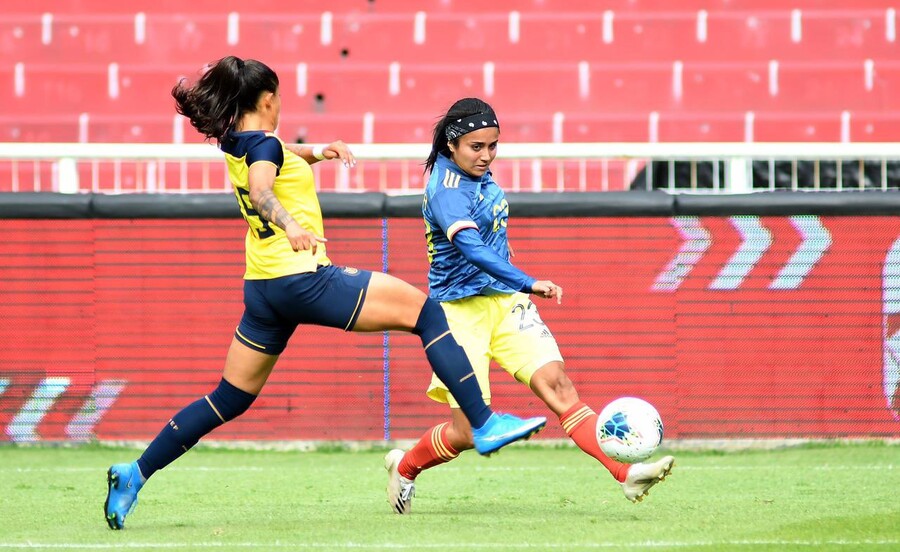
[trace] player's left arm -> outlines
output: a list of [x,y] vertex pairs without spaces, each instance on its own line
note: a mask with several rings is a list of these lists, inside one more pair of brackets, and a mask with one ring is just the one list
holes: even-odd
[[555,298],[558,304],[561,304],[563,295],[563,288],[549,280],[537,280],[532,286],[532,293],[542,298],[549,299]]
[[528,275],[499,255],[492,248],[485,244],[477,230],[472,228],[467,228],[457,232],[452,242],[468,261],[497,280],[513,288],[527,293],[531,293],[543,298],[554,298],[561,304],[563,292],[562,288],[549,280],[538,280]]
[[293,153],[304,159],[307,163],[311,165],[321,160],[340,159],[346,168],[352,168],[356,163],[356,159],[348,145],[340,140],[338,140],[326,145],[285,144],[286,148]]
[[530,276],[501,256],[482,240],[472,214],[475,204],[474,198],[475,190],[466,186],[438,188],[428,201],[436,223],[444,232],[448,239],[467,261],[495,279],[512,288],[527,293],[532,293],[545,298],[555,297],[559,301],[561,297],[561,288],[549,281],[540,281]]
[[[249,198],[251,205],[259,214],[262,218],[280,227],[284,232],[293,250],[300,251],[310,249],[315,255],[318,243],[328,241],[323,237],[318,236],[301,226],[279,200],[274,190],[275,181],[280,164],[267,159],[264,155],[260,155],[257,161],[257,151],[251,151],[248,155],[249,166],[248,175]],[[271,145],[265,144],[259,147],[263,149]]]

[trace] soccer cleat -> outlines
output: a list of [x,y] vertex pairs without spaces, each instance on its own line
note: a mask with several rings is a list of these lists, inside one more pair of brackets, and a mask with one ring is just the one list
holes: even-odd
[[522,419],[510,414],[503,414],[493,413],[482,427],[472,430],[474,445],[478,453],[482,455],[488,455],[508,444],[521,439],[527,439],[538,432],[545,426],[547,421],[545,417],[537,417]]
[[108,469],[108,492],[104,507],[106,520],[110,528],[116,530],[124,528],[125,519],[134,509],[137,503],[137,495],[144,483],[136,461],[129,464],[115,464]]
[[666,456],[656,462],[648,463],[636,463],[630,466],[627,476],[625,481],[621,483],[625,497],[634,503],[641,502],[645,496],[649,495],[649,489],[658,483],[664,480],[666,476],[670,473],[674,465],[674,458],[671,456]]
[[403,451],[399,449],[393,449],[387,453],[384,459],[384,464],[389,476],[387,490],[388,502],[397,514],[408,514],[411,510],[411,503],[412,499],[415,494],[415,483],[399,474],[398,467],[404,455]]

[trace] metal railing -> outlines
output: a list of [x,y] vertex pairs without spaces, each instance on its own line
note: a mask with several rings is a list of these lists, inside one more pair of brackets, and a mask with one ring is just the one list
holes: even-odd
[[[738,193],[778,189],[841,190],[851,188],[896,189],[900,183],[891,178],[900,168],[900,143],[503,143],[492,168],[496,179],[508,190],[541,192],[608,191],[655,188],[671,192]],[[65,143],[0,143],[0,191],[136,193],[230,192],[221,152],[210,144]],[[318,163],[313,166],[320,190],[344,192],[375,191],[398,194],[419,192],[423,184],[423,162],[429,152],[430,144],[350,144],[359,162],[354,169],[347,169],[338,163]],[[776,166],[781,167],[781,182],[776,177]],[[823,176],[825,166],[830,167],[829,179]],[[798,170],[802,163],[808,170]]]

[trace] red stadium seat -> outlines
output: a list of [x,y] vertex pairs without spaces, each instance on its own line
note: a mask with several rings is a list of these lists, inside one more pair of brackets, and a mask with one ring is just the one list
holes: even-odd
[[862,62],[854,63],[822,64],[780,64],[778,79],[778,94],[773,99],[779,111],[810,111],[855,109],[870,110],[878,110],[888,107],[890,100],[874,91],[866,91],[864,66]]
[[766,11],[762,9],[745,12],[713,12],[708,14],[706,43],[711,54],[710,58],[723,62],[766,61],[792,55],[798,49],[791,39],[791,13],[789,9],[782,7],[777,11]]
[[658,141],[663,142],[740,142],[745,141],[746,135],[745,114],[693,114],[689,115],[674,113],[660,113],[657,125]]
[[64,116],[38,117],[30,117],[26,119],[18,119],[0,120],[0,141],[5,142],[79,142],[79,125],[77,116],[66,115]]
[[329,143],[335,140],[339,139],[349,143],[360,143],[364,141],[364,113],[357,113],[321,114],[307,114],[286,113],[282,116],[279,126],[279,135],[285,142],[322,143]]
[[[133,116],[125,118],[115,115],[92,113],[87,115],[86,128],[87,139],[91,142],[113,142],[164,143],[174,141],[174,123],[175,115],[174,111],[169,115]],[[184,121],[182,128],[184,142],[191,143],[201,141],[200,135],[193,130],[188,122]]]
[[[68,115],[76,117],[81,113],[101,105],[106,105],[109,100],[108,91],[108,67],[103,65],[66,65],[58,67],[45,64],[22,64],[21,77],[22,95],[11,94],[2,109],[20,116],[61,115]],[[13,71],[3,71],[4,80],[11,84],[15,79]],[[15,87],[9,86],[10,91]]]
[[[431,113],[447,107],[457,99],[467,96],[487,97],[484,82],[484,69],[482,64],[460,63],[462,64],[400,64],[396,66],[398,71],[397,94],[387,99],[394,105],[394,113],[414,111]],[[378,92],[376,89],[368,104],[376,100]],[[376,103],[374,110],[385,113],[384,109],[379,110]],[[390,84],[390,80],[385,80],[383,87]]]
[[849,139],[854,142],[896,142],[900,137],[900,115],[896,111],[886,114],[878,112],[850,112]]
[[704,63],[688,63],[683,65],[682,84],[683,88],[680,106],[684,110],[697,113],[730,111],[740,113],[750,110],[764,109],[771,100],[768,84],[768,64],[762,62],[739,64]]
[[[146,40],[140,56],[136,61],[163,63],[183,63],[199,69],[204,63],[220,58],[229,53],[231,48],[227,40],[228,30],[227,13],[218,9],[208,12],[200,12],[168,14],[164,12],[146,14]],[[119,60],[124,63],[129,59]]]
[[761,142],[833,142],[841,140],[841,127],[840,112],[824,114],[770,113],[759,113],[755,115],[754,130],[754,141]]
[[497,63],[494,68],[494,77],[493,94],[483,94],[500,113],[513,112],[533,112],[537,106],[566,106],[574,110],[583,103],[587,104],[590,100],[590,95],[580,96],[578,67],[576,63],[569,62],[556,64],[537,64],[527,63],[507,64]]
[[[227,52],[241,57],[257,59],[273,66],[281,64],[292,65],[299,63],[320,63],[341,61],[340,47],[334,39],[330,44],[323,44],[321,28],[322,16],[317,12],[290,13],[280,17],[272,17],[267,14],[240,12],[237,39],[234,45],[227,47]],[[336,21],[332,26],[333,30],[338,26]]]
[[14,17],[0,15],[0,52],[7,61],[30,63],[47,63],[51,64],[83,62],[88,59],[95,61],[114,61],[114,55],[129,43],[134,44],[134,31],[133,16],[116,16],[82,17],[66,14],[41,13],[37,12]]
[[651,64],[629,64],[609,66],[590,64],[590,92],[587,98],[582,100],[582,106],[587,109],[632,111],[641,110],[650,111],[677,107],[677,103],[673,91],[673,67],[671,63],[655,63]]
[[103,113],[127,114],[132,113],[145,113],[174,114],[174,100],[170,92],[181,78],[195,79],[198,75],[199,66],[167,66],[122,64],[118,68],[118,89],[117,96],[111,97],[96,110]]
[[[708,46],[697,39],[697,11],[685,11],[674,12],[648,13],[613,12],[611,23],[605,27],[600,16],[597,21],[589,20],[586,34],[591,35],[591,43],[580,49],[586,53],[586,58],[614,62],[651,62],[664,61],[669,62],[680,59],[695,59],[707,56]],[[581,36],[585,21],[576,17],[575,24],[576,36]]]
[[331,64],[312,64],[306,67],[306,78],[303,84],[298,80],[296,70],[292,74],[279,73],[283,88],[290,86],[285,92],[287,97],[291,97],[291,89],[296,96],[290,99],[290,105],[296,106],[295,99],[302,99],[309,111],[336,114],[349,111],[357,112],[366,110],[369,106],[375,108],[391,101],[392,95],[389,89],[389,63],[378,64],[355,64],[351,65]]
[[648,114],[644,113],[612,113],[601,114],[589,112],[565,112],[562,124],[562,140],[568,142],[645,142],[650,140]]
[[857,9],[854,3],[854,9],[847,9],[837,12],[804,11],[802,18],[802,38],[797,47],[804,59],[819,60],[841,60],[856,61],[868,58],[896,58],[898,50],[896,36],[892,41],[887,38],[886,9],[868,10]]

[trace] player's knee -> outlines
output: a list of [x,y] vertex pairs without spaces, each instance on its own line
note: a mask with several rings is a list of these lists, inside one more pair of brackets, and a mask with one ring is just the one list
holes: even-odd
[[440,303],[430,298],[427,298],[419,314],[413,333],[420,336],[423,342],[427,344],[437,337],[450,330],[446,317]]
[[556,361],[551,361],[537,369],[531,377],[531,387],[544,387],[555,390],[574,388],[572,383],[565,373],[562,362]]
[[578,395],[573,383],[568,377],[564,371],[562,362],[557,361],[553,361],[538,369],[532,377],[530,384],[531,388],[541,397],[553,397],[556,401],[573,404],[578,401]]
[[229,421],[237,417],[246,412],[255,400],[257,396],[240,389],[231,384],[223,378],[216,389],[208,396],[209,400],[213,407],[221,417],[223,421]]

